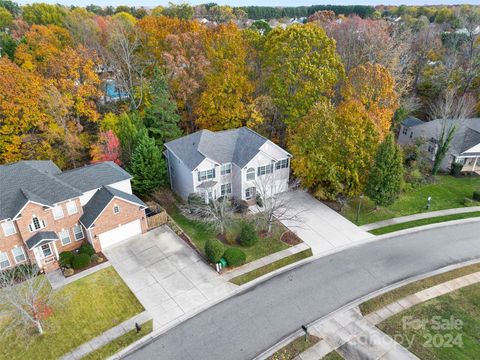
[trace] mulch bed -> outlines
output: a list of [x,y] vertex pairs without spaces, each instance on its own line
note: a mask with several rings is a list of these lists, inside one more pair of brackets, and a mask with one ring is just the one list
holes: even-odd
[[259,237],[263,239],[269,236],[269,234],[267,230],[262,230],[258,232],[259,236]]
[[95,261],[96,262],[91,261],[89,265],[84,268],[80,269],[75,269],[71,268],[74,270],[74,273],[71,275],[66,276],[65,274],[63,275],[67,278],[71,276],[75,275],[89,269],[102,264],[108,261],[108,259],[104,254],[103,252],[99,252],[95,254],[104,259],[103,261],[99,263]]
[[296,234],[289,230],[287,230],[281,235],[280,240],[283,242],[292,246],[302,243],[302,241]]

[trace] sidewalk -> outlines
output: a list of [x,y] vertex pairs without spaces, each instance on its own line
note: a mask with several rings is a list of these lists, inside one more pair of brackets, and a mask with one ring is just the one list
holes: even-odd
[[89,269],[80,272],[80,273],[73,275],[69,277],[65,277],[62,273],[60,269],[54,271],[46,274],[46,276],[54,290],[57,290],[64,286],[84,277],[85,277],[105,268],[111,266],[111,264],[108,260],[104,262]]
[[295,254],[305,250],[309,249],[309,246],[303,242],[299,244],[278,252],[272,254],[251,262],[240,267],[223,273],[222,272],[221,277],[228,281],[236,277],[257,269],[264,266],[284,258]]
[[442,210],[415,214],[413,215],[398,217],[360,226],[362,230],[368,231],[387,226],[397,224],[418,220],[431,218],[449,215],[459,214],[480,211],[480,206],[473,207],[469,207],[449,209]]
[[148,312],[145,311],[137,315],[108,330],[102,334],[83,344],[67,354],[60,358],[60,360],[77,360],[81,359],[85,356],[94,351],[100,348],[128,332],[135,329],[135,323],[141,325],[152,319]]

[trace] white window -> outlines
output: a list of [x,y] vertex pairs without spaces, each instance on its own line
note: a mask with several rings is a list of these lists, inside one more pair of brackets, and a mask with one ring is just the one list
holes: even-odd
[[51,252],[50,244],[45,244],[41,246],[41,254],[43,258],[47,257],[52,255],[52,250]]
[[4,269],[10,267],[10,262],[8,258],[7,253],[3,252],[0,252],[0,269]]
[[53,216],[55,220],[63,218],[64,216],[63,210],[61,205],[58,205],[52,208],[52,210]]
[[271,174],[273,171],[273,164],[269,164],[271,165],[267,165],[258,167],[257,174],[258,176],[262,176],[267,174]]
[[29,230],[32,232],[40,229],[45,227],[46,225],[45,221],[39,219],[34,215],[32,219],[32,221],[29,225]]
[[215,178],[215,169],[208,169],[210,170],[203,171],[199,171],[198,174],[198,181],[204,181],[206,180]]
[[245,196],[246,200],[249,200],[254,198],[255,194],[255,189],[256,191],[255,187],[250,187],[245,190]]
[[67,202],[67,211],[69,215],[71,215],[77,213],[78,211],[76,203],[73,201],[69,201],[71,202]]
[[70,234],[68,229],[63,229],[63,230],[59,232],[59,237],[61,241],[62,245],[66,245],[70,243],[71,243]]
[[22,247],[16,247],[12,249],[12,253],[14,257],[16,263],[20,263],[26,261],[26,258],[24,250]]
[[229,184],[222,184],[221,187],[221,196],[228,195],[226,194],[231,194],[232,190],[231,187],[231,183],[227,183]]
[[74,236],[76,241],[80,240],[84,238],[84,235],[83,230],[80,224],[75,224],[75,226],[73,228]]
[[255,180],[255,170],[254,168],[250,168],[247,170],[246,177],[248,181]]
[[2,228],[5,235],[6,236],[8,236],[16,233],[16,229],[14,224],[13,221],[2,222]]
[[276,162],[275,167],[276,165],[276,170],[282,169],[284,168],[288,168],[289,161],[288,157],[287,159],[283,159],[279,161]]
[[230,174],[232,169],[232,167],[231,163],[226,164],[222,165],[221,166],[221,171],[220,169],[221,175],[223,175]]
[[113,210],[114,214],[118,214],[120,212],[120,208],[119,206],[115,204],[113,208]]

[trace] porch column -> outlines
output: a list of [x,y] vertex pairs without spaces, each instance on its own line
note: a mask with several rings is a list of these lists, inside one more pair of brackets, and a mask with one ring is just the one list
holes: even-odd
[[476,165],[478,160],[478,157],[476,157],[473,164],[472,168],[472,172],[476,171],[475,170]]
[[54,241],[51,243],[53,244],[53,248],[56,259],[58,260],[59,258],[58,249],[57,251],[56,242]]
[[38,252],[38,248],[35,248],[32,250],[35,258],[35,260],[39,269],[43,268],[42,267],[41,260],[39,257]]

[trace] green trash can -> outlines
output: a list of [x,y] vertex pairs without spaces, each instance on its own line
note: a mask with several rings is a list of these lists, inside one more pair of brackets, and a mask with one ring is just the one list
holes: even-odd
[[219,262],[221,266],[221,268],[225,268],[229,265],[228,264],[225,258],[222,257]]

